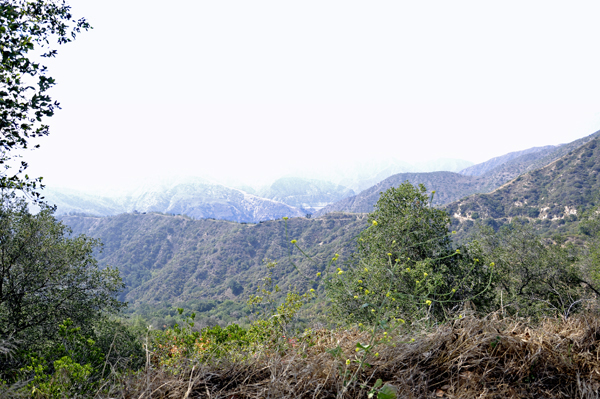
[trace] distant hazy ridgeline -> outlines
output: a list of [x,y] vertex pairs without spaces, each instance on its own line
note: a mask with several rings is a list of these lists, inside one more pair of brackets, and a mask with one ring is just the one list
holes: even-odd
[[594,138],[578,148],[572,149],[562,157],[541,168],[526,173],[488,194],[477,194],[449,204],[445,207],[454,219],[454,228],[464,235],[472,228],[475,222],[479,220],[496,227],[501,224],[509,222],[516,217],[531,220],[544,229],[561,233],[574,232],[570,223],[576,222],[584,211],[598,204],[600,188],[600,137],[596,134]]
[[436,170],[446,170],[457,171],[472,163],[456,159],[442,159],[419,163],[412,165],[395,160],[386,160],[357,162],[351,169],[338,168],[333,171],[322,170],[298,172],[300,176],[289,176],[280,178],[267,186],[258,188],[242,184],[230,186],[199,177],[159,178],[145,181],[123,192],[117,193],[112,191],[96,193],[57,188],[47,188],[43,193],[49,202],[57,205],[57,214],[82,214],[98,216],[109,216],[127,212],[157,212],[173,214],[183,214],[195,218],[211,218],[241,222],[253,223],[280,218],[284,216],[295,217],[318,211],[326,206],[354,195],[361,190],[372,186],[392,175],[402,172],[428,172]]
[[415,184],[424,184],[429,191],[436,191],[433,204],[437,206],[448,204],[473,194],[490,192],[512,180],[524,173],[543,167],[600,136],[600,131],[589,136],[558,147],[552,146],[538,147],[523,151],[511,153],[465,169],[458,173],[446,172],[418,173],[401,173],[390,177],[356,195],[329,205],[316,213],[317,216],[332,212],[349,212],[354,213],[371,212],[381,193],[391,187],[395,187],[405,181]]

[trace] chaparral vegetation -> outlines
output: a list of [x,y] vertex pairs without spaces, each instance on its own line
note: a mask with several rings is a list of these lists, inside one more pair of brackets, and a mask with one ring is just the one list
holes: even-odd
[[[69,398],[75,397],[122,398],[212,397],[219,398],[308,397],[354,398],[439,397],[590,397],[598,388],[599,324],[597,314],[599,215],[597,207],[586,214],[580,228],[588,243],[582,247],[541,239],[527,223],[517,220],[497,231],[483,226],[470,243],[455,247],[447,214],[431,206],[432,195],[423,187],[405,183],[384,193],[357,239],[354,255],[342,263],[334,253],[324,267],[311,275],[297,269],[305,284],[292,287],[280,287],[274,274],[278,262],[267,261],[256,292],[247,299],[252,316],[226,326],[197,327],[194,313],[179,307],[177,325],[155,330],[141,320],[118,317],[123,304],[114,298],[122,287],[117,269],[99,269],[92,254],[96,242],[84,236],[71,237],[47,207],[32,215],[23,200],[13,196],[3,199],[0,238],[2,284],[0,293],[2,394],[12,397]],[[289,240],[289,251],[302,251],[296,239]]]
[[[246,302],[222,301],[218,318],[205,317],[217,304],[208,300],[170,303],[168,307],[155,310],[173,297],[170,291],[145,293],[162,299],[153,302],[138,291],[158,273],[151,258],[163,257],[161,267],[174,252],[155,243],[177,233],[171,226],[163,236],[122,252],[134,252],[145,268],[105,266],[98,261],[103,242],[73,231],[55,217],[55,209],[40,196],[41,179],[26,176],[27,163],[14,164],[19,152],[38,145],[36,140],[50,131],[44,121],[59,106],[47,92],[55,84],[38,58],[55,56],[54,42],[65,44],[90,27],[84,19],[74,19],[66,2],[43,0],[0,0],[0,130],[0,323],[0,398],[369,398],[597,398],[600,387],[600,210],[597,200],[599,137],[586,141],[586,145],[496,191],[444,208],[435,207],[437,192],[407,181],[396,184],[380,194],[374,210],[341,225],[336,217],[321,219],[349,251],[329,252],[333,238],[320,240],[310,251],[303,246],[302,231],[286,217],[280,222],[284,228],[276,239],[269,228],[222,233],[245,239],[241,243],[254,258],[260,246],[253,233],[269,240],[284,240],[280,259],[267,259],[251,285],[221,271],[211,280],[232,298],[245,297]],[[191,296],[199,291],[184,284],[176,269],[165,283],[177,286],[172,290]],[[225,252],[226,260],[248,270],[251,264]],[[127,313],[126,294],[136,297],[135,311]],[[568,197],[574,202],[564,211],[556,204]],[[208,239],[212,254],[226,251]],[[189,270],[198,265],[182,257]],[[110,250],[121,237],[106,242]],[[206,273],[196,275],[196,280],[208,280]],[[279,270],[284,262],[291,267],[283,273]],[[551,197],[554,205],[546,207],[545,198]],[[349,227],[362,224],[356,235]],[[218,234],[217,222],[208,227]]]

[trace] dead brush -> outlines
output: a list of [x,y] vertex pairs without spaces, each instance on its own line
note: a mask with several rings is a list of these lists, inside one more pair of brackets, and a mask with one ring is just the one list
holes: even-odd
[[365,342],[369,337],[369,333],[352,330],[320,330],[298,340],[298,344],[283,351],[261,352],[242,361],[231,361],[227,356],[202,364],[193,364],[177,375],[155,368],[129,378],[109,397],[130,398],[209,398],[213,399],[274,398],[365,398],[378,379],[397,388],[399,398],[421,398],[436,397],[459,398],[598,398],[600,387],[600,319],[595,314],[586,314],[567,319],[548,319],[533,327],[524,320],[468,317],[438,327],[410,343],[407,335],[389,337],[389,343],[379,343],[367,360],[370,366],[363,366],[344,390],[344,382],[359,366],[353,362],[348,365],[345,360],[353,358],[357,342]]
[[495,398],[597,398],[600,385],[600,320],[594,315],[581,315],[567,320],[557,319],[548,319],[533,328],[523,320],[497,319],[493,315],[485,319],[469,318],[457,320],[452,324],[439,327],[434,332],[418,339],[412,344],[380,351],[381,360],[374,365],[374,376],[397,386],[404,397]]

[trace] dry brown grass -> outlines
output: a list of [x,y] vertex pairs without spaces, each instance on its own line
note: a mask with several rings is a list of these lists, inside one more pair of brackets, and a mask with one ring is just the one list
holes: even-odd
[[[209,398],[213,399],[274,398],[366,398],[368,391],[378,378],[397,387],[400,398],[598,398],[600,387],[600,317],[590,314],[574,317],[566,321],[556,319],[547,320],[533,328],[524,321],[491,317],[485,319],[463,318],[416,338],[415,343],[405,343],[411,336],[392,336],[391,341],[397,345],[381,344],[376,347],[379,357],[370,356],[368,362],[373,366],[361,369],[344,391],[345,359],[354,358],[356,342],[368,343],[368,333],[355,331],[319,331],[314,334],[312,346],[302,343],[281,353],[264,351],[250,360],[236,362],[224,359],[208,364],[195,364],[177,376],[160,369],[151,368],[146,372],[127,379],[121,389],[110,397],[131,398]],[[344,353],[336,359],[327,350],[339,346]],[[359,366],[354,362],[347,368],[353,373]]]

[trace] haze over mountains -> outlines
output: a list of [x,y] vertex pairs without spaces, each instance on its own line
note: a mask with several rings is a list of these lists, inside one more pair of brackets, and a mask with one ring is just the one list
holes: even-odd
[[457,172],[472,165],[472,162],[459,159],[448,158],[444,158],[427,161],[417,162],[412,164],[404,162],[397,158],[367,159],[348,160],[345,165],[331,165],[327,168],[320,167],[316,168],[307,167],[289,172],[285,177],[297,177],[307,179],[328,181],[338,185],[344,186],[358,193],[378,183],[388,177],[398,173],[420,173],[438,171],[450,171]]
[[416,173],[402,173],[391,176],[377,184],[356,195],[329,205],[315,213],[315,217],[331,212],[341,212],[360,213],[371,212],[379,197],[380,193],[407,180],[414,185],[423,183],[429,191],[436,191],[432,203],[437,206],[444,205],[476,193],[487,193],[496,189],[522,174],[537,169],[550,163],[600,136],[600,131],[591,135],[567,144],[555,146],[536,147],[528,150],[510,153],[467,168],[458,173],[448,172]]
[[195,218],[210,218],[228,220],[238,222],[254,222],[279,218],[284,216],[295,217],[304,215],[299,209],[284,203],[256,196],[240,190],[213,183],[199,178],[187,178],[171,181],[163,181],[139,187],[134,191],[126,195],[115,197],[105,197],[73,191],[49,189],[45,191],[46,198],[57,206],[58,210],[57,214],[67,214],[80,213],[101,216],[107,216],[130,212],[155,212],[186,215]]
[[570,143],[557,146],[536,147],[503,155],[476,165],[461,160],[443,159],[414,165],[392,160],[360,162],[345,172],[340,169],[322,172],[319,179],[312,178],[318,171],[305,170],[302,176],[289,176],[280,178],[267,186],[257,188],[246,186],[231,187],[211,180],[195,177],[150,180],[124,193],[105,195],[82,192],[66,189],[48,188],[43,192],[47,200],[57,205],[57,215],[76,214],[107,216],[130,212],[154,212],[186,215],[195,219],[210,218],[249,223],[277,219],[284,216],[297,217],[311,214],[317,217],[332,212],[366,213],[372,211],[380,192],[406,181],[416,184],[424,184],[430,191],[436,191],[433,202],[438,207],[474,194],[491,192],[524,173],[544,166],[596,137],[596,133]]
[[250,223],[275,219],[285,216],[292,217],[313,213],[326,206],[351,196],[391,175],[402,171],[459,170],[473,163],[455,159],[440,159],[413,165],[395,160],[387,160],[358,162],[346,169],[338,168],[331,171],[298,171],[297,175],[282,177],[268,185],[259,188],[242,185],[226,185],[212,180],[196,177],[162,178],[150,179],[121,193],[96,193],[57,188],[47,188],[44,192],[46,199],[57,206],[57,215],[78,213],[99,216],[108,216],[128,212],[157,212],[173,214],[183,214],[195,218],[211,218]]
[[500,166],[523,156],[531,154],[535,154],[539,155],[546,154],[553,151],[558,146],[545,146],[543,147],[535,147],[521,151],[512,152],[498,157],[496,157],[482,163],[471,166],[464,169],[458,173],[469,176],[480,176]]

